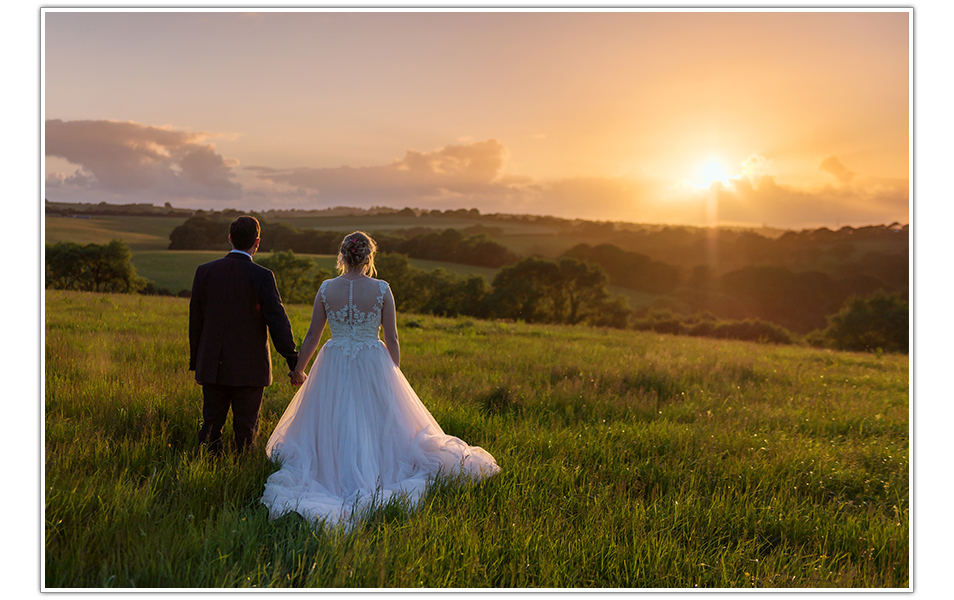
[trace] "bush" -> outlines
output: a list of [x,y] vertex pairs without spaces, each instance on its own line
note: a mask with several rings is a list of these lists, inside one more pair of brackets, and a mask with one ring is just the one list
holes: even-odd
[[702,313],[686,316],[675,315],[670,309],[652,309],[644,318],[636,319],[633,324],[634,329],[644,331],[725,339],[733,339],[763,343],[792,344],[796,337],[788,330],[769,322],[751,319],[718,321],[711,313]]
[[[766,321],[748,319],[740,321],[725,321],[711,325],[708,329],[707,337],[744,340],[764,343],[789,344],[794,342],[793,335],[782,327]],[[690,329],[689,335],[701,335]]]
[[909,353],[909,305],[906,291],[893,294],[889,294],[879,291],[867,297],[853,296],[847,300],[841,310],[828,318],[828,326],[818,334],[813,335],[811,339],[816,343],[842,350],[898,352],[905,354]]
[[167,288],[157,286],[154,282],[148,280],[143,288],[139,290],[139,294],[146,295],[173,296],[173,293]]

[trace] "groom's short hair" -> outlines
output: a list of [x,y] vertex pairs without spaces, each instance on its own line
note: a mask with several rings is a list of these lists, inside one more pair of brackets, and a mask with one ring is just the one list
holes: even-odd
[[261,229],[258,220],[252,216],[244,215],[235,219],[230,226],[230,236],[231,242],[234,248],[240,250],[249,250],[259,238]]

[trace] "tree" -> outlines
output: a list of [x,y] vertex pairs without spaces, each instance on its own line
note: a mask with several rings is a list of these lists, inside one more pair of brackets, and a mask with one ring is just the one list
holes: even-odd
[[269,269],[274,273],[279,293],[284,302],[291,304],[309,304],[313,302],[317,287],[325,279],[330,278],[331,273],[324,269],[317,270],[314,260],[304,257],[297,257],[293,251],[289,250],[275,253],[270,258],[263,258],[258,261],[261,265]]
[[54,289],[65,289],[95,292],[133,293],[145,287],[147,282],[144,278],[138,276],[131,262],[131,252],[127,245],[120,240],[113,240],[106,245],[88,244],[83,247],[69,241],[46,246],[46,287]]
[[610,299],[605,287],[608,280],[605,271],[598,265],[569,258],[564,258],[557,262],[530,257],[502,269],[493,280],[493,291],[489,299],[491,313],[496,316],[533,322],[572,324],[587,322],[594,324],[625,327],[630,312],[623,298]]
[[227,250],[231,247],[228,242],[229,228],[230,221],[226,218],[219,216],[206,216],[197,214],[175,228],[170,234],[169,250],[194,250],[198,249],[219,250]]
[[878,291],[867,297],[852,296],[848,299],[840,311],[828,318],[828,326],[822,333],[823,337],[832,346],[838,349],[858,351],[874,351],[880,349],[887,352],[898,352],[907,354],[909,350],[909,304],[906,292],[887,294],[882,291]]
[[[170,250],[230,250],[230,245],[228,241],[230,222],[245,213],[232,209],[225,209],[224,211],[207,213],[200,210],[195,211],[195,214],[170,232]],[[264,219],[260,215],[250,213],[257,218],[265,235],[269,229]],[[264,234],[260,250],[268,252],[271,248]]]
[[559,268],[553,292],[556,298],[558,312],[555,316],[559,323],[576,324],[603,309],[609,296],[605,288],[608,281],[605,271],[597,265],[568,258],[562,258],[558,264]]
[[558,279],[556,262],[529,257],[515,264],[505,267],[498,272],[492,284],[494,289],[491,301],[492,311],[495,316],[529,322],[552,322],[555,315],[553,290]]
[[420,291],[415,288],[415,276],[421,270],[411,267],[407,256],[403,254],[384,252],[375,256],[375,264],[377,272],[377,277],[388,282],[395,300],[396,310],[400,312],[413,312],[420,306]]
[[71,242],[63,242],[51,245],[47,244],[45,248],[45,287],[50,289],[80,290],[84,284],[83,247]]

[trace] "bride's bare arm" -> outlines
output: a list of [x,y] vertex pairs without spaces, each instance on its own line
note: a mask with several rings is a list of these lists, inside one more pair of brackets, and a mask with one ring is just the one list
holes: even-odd
[[297,364],[296,369],[293,373],[293,379],[304,380],[304,372],[312,358],[319,344],[326,321],[326,315],[324,306],[321,300],[320,295],[316,295],[311,323],[302,343],[299,353],[299,360]]
[[384,341],[393,361],[396,366],[400,367],[400,348],[396,324],[396,315],[395,302],[389,286],[385,294],[382,312],[382,326],[384,333]]

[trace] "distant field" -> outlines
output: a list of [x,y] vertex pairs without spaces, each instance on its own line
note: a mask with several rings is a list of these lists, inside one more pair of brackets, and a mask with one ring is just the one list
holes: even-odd
[[226,253],[218,251],[175,251],[161,250],[157,251],[134,252],[132,261],[139,275],[155,282],[158,287],[166,288],[175,293],[185,289],[191,289],[192,280],[196,267],[204,263],[221,257]]
[[421,227],[442,230],[452,228],[461,230],[478,225],[499,228],[504,235],[525,234],[542,234],[555,235],[557,231],[556,227],[527,223],[495,222],[470,219],[447,217],[399,217],[384,215],[372,215],[368,216],[279,218],[272,221],[301,229],[313,229],[348,232],[359,229],[371,232],[376,231],[383,232]]
[[174,228],[183,223],[186,219],[179,217],[153,217],[105,216],[86,219],[55,217],[46,217],[45,222],[46,243],[71,242],[81,244],[96,243],[100,244],[109,242],[113,239],[121,239],[134,251],[163,250],[169,247],[169,235]]

